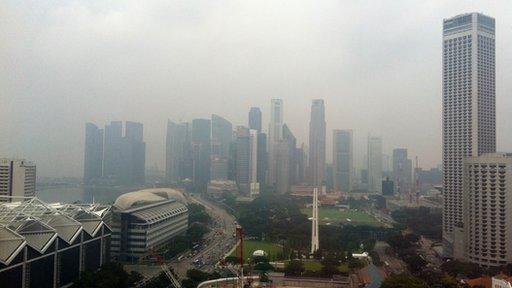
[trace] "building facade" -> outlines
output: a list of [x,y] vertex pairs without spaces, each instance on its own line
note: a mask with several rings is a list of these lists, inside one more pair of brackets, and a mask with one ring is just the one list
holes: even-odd
[[95,204],[48,204],[34,197],[13,197],[0,204],[0,287],[45,288],[70,287],[79,277],[81,272],[86,270],[95,271],[109,260],[109,247],[111,232],[108,222],[110,211],[110,206]]
[[392,157],[393,165],[393,175],[395,190],[399,194],[409,193],[413,183],[412,178],[412,161],[408,157],[408,153],[407,149],[403,148],[397,148],[393,150],[393,159]]
[[233,134],[233,130],[231,122],[217,115],[213,114],[212,116],[211,129],[211,146],[212,144],[211,153],[211,180],[228,180],[228,162],[230,154],[230,146],[232,142]]
[[333,182],[334,190],[339,191],[349,192],[352,190],[353,174],[353,134],[352,130],[333,130]]
[[368,161],[367,165],[368,169],[368,191],[374,193],[381,193],[381,183],[383,174],[382,171],[382,140],[380,137],[376,137],[370,136],[368,139],[368,148],[367,153],[368,157]]
[[442,88],[443,94],[443,168],[444,175],[443,244],[444,253],[450,258],[453,254],[454,233],[456,228],[460,228],[463,221],[463,163],[464,157],[478,156],[484,153],[493,153],[496,149],[495,92],[495,19],[478,13],[470,13],[456,16],[443,21],[443,54],[442,58],[443,72]]
[[271,102],[270,121],[268,137],[268,158],[267,167],[268,171],[267,178],[267,184],[275,187],[276,185],[278,171],[277,170],[278,164],[277,160],[278,156],[277,153],[279,149],[277,148],[282,145],[283,135],[283,99],[272,99]]
[[319,187],[325,185],[326,155],[325,151],[326,147],[326,131],[325,112],[324,101],[321,99],[316,99],[312,101],[309,131],[309,173],[310,183],[312,186]]
[[192,172],[192,164],[190,143],[191,139],[190,134],[190,125],[187,123],[176,123],[169,120],[167,124],[166,143],[166,178],[169,183],[177,183],[186,178],[191,178]]
[[192,134],[191,141],[192,139],[193,169],[192,181],[197,192],[206,192],[207,185],[210,179],[210,168],[211,146],[211,121],[208,119],[194,119],[192,123]]
[[141,184],[145,183],[145,155],[146,145],[143,139],[143,124],[136,122],[126,121],[123,136],[123,123],[120,121],[113,121],[105,126],[104,135],[103,170],[102,179],[110,183],[126,185]]
[[160,248],[169,243],[174,237],[184,234],[188,227],[188,212],[183,195],[178,190],[161,188],[163,189],[148,189],[127,193],[122,195],[117,198],[113,206],[112,236],[111,245],[111,254],[114,259],[125,261],[133,261],[145,256],[152,250]]
[[4,158],[0,160],[0,196],[35,197],[36,181],[36,166],[34,163],[18,159],[8,159]]
[[512,153],[490,153],[475,157],[466,157],[464,164],[463,228],[464,239],[455,239],[454,257],[459,259],[466,260],[484,266],[503,266],[512,262],[512,215]]
[[100,179],[103,173],[103,129],[99,129],[95,124],[91,123],[86,123],[85,139],[84,160],[84,173],[83,180],[85,184],[89,184]]
[[261,111],[259,107],[251,107],[249,113],[249,119],[248,121],[249,129],[256,130],[257,132],[261,132],[262,128],[262,115]]

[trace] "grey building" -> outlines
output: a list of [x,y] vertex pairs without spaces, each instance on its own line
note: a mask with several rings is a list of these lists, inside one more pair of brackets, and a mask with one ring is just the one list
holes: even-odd
[[495,72],[495,19],[479,13],[470,13],[456,16],[443,21],[442,85],[443,91],[443,166],[444,178],[443,182],[444,194],[443,225],[443,250],[447,257],[452,257],[453,253],[454,231],[462,226],[463,220],[463,158],[468,157],[478,156],[484,153],[492,153],[496,151]]
[[326,150],[326,131],[325,112],[324,101],[321,99],[316,99],[312,101],[310,122],[309,129],[309,172],[310,184],[317,187],[325,185],[326,155],[325,148]]
[[283,117],[283,99],[272,99],[271,102],[270,121],[267,148],[268,146],[268,158],[267,167],[268,171],[267,178],[267,184],[271,186],[276,186],[277,178],[278,155],[277,154],[281,148],[277,148],[282,145],[283,137],[283,126],[284,122]]
[[192,139],[193,169],[192,181],[197,192],[206,192],[207,185],[210,179],[210,168],[211,146],[211,139],[210,135],[211,127],[211,121],[208,119],[194,119],[192,123],[192,134],[191,141]]
[[166,143],[166,178],[169,183],[177,183],[184,179],[191,178],[192,173],[191,168],[192,167],[191,150],[190,146],[191,142],[191,136],[190,125],[187,123],[176,123],[169,120],[167,124]]
[[268,156],[267,149],[267,135],[264,133],[259,132],[257,138],[258,136],[257,159],[257,182],[262,183],[266,183],[267,165]]
[[349,192],[352,190],[353,167],[353,134],[352,130],[333,130],[333,183],[335,191],[340,191]]
[[211,146],[212,144],[211,153],[211,180],[228,180],[228,160],[230,152],[230,147],[232,140],[233,131],[231,122],[217,115],[213,114],[212,116],[211,129]]
[[393,178],[395,187],[395,191],[399,194],[409,193],[412,187],[412,161],[408,157],[408,153],[407,149],[403,148],[397,148],[393,150],[393,159],[392,157],[393,165]]
[[[45,288],[70,287],[84,270],[94,271],[109,261],[109,247],[111,232],[108,224],[110,217],[110,206],[95,204],[76,204],[46,203],[34,197],[2,197],[0,204],[0,287],[17,287],[26,288],[30,287]],[[2,202],[12,202],[7,204]]]
[[370,136],[368,139],[368,148],[367,152],[368,158],[368,165],[367,163],[368,171],[368,191],[371,192],[380,193],[382,187],[381,183],[383,174],[382,171],[382,139],[379,137],[374,137]]
[[393,181],[388,178],[386,178],[386,179],[382,181],[382,195],[387,196],[393,196],[394,194],[394,185]]
[[103,171],[103,129],[99,129],[95,124],[91,123],[86,123],[85,134],[84,164],[84,172],[83,181],[85,184],[89,184],[102,178]]
[[246,127],[242,126],[238,126],[236,132],[236,182],[238,186],[240,192],[244,194],[248,194],[250,190],[250,183],[251,151],[250,130]]
[[145,182],[145,143],[143,140],[143,125],[140,123],[127,121],[125,127],[125,132],[123,136],[123,123],[120,121],[112,121],[109,125],[105,125],[103,167],[103,178],[112,183],[125,185],[142,184]]
[[479,156],[467,157],[464,162],[463,177],[463,228],[455,228],[454,258],[471,262],[487,267],[499,267],[512,263],[512,157],[512,153],[489,153]]
[[[6,196],[29,197],[35,196],[36,182],[36,166],[34,163],[20,159],[10,159],[4,158],[0,160],[0,196]],[[11,198],[3,198],[7,200]]]
[[288,179],[289,185],[293,185],[299,182],[299,162],[298,155],[299,157],[299,152],[297,148],[297,142],[296,138],[293,134],[289,127],[285,123],[283,126],[283,141],[287,144],[288,162]]
[[248,121],[249,129],[258,130],[256,131],[261,132],[262,128],[262,115],[261,111],[259,107],[251,107],[249,113],[249,119]]
[[161,189],[148,189],[127,193],[122,195],[117,198],[113,206],[113,212],[111,250],[111,254],[114,259],[125,261],[134,261],[145,255],[152,250],[160,248],[169,243],[174,237],[184,234],[188,227],[188,211],[185,200],[181,192],[173,189],[159,188]]

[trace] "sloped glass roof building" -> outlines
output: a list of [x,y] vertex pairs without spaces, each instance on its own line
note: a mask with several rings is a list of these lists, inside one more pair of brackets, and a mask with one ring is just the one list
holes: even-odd
[[79,276],[81,271],[88,270],[96,270],[109,259],[109,248],[111,229],[107,223],[110,218],[110,206],[98,204],[48,204],[34,197],[0,197],[0,282],[2,287],[69,287]]

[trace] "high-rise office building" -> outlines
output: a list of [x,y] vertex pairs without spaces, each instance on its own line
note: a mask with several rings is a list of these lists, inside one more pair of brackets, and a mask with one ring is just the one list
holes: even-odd
[[334,190],[339,191],[350,192],[352,188],[353,166],[353,134],[352,130],[333,130],[333,180]]
[[456,16],[443,21],[443,54],[442,58],[443,72],[442,88],[443,88],[443,165],[444,178],[443,182],[444,196],[443,223],[443,252],[450,258],[453,254],[454,230],[460,227],[463,221],[463,161],[464,157],[478,156],[484,153],[493,153],[496,149],[495,92],[495,19],[478,13],[471,13]]
[[463,231],[462,235],[457,234],[459,229],[455,228],[454,251],[453,258],[469,261],[484,266],[504,266],[512,262],[512,153],[489,153],[476,157],[467,157],[464,162],[463,183]]
[[192,139],[193,162],[193,175],[192,179],[195,189],[200,192],[206,192],[206,188],[210,178],[210,167],[211,145],[211,139],[210,135],[211,127],[211,121],[208,119],[194,119],[192,122],[192,134],[191,141]]
[[299,152],[296,146],[296,138],[293,134],[289,127],[285,123],[283,126],[283,140],[288,146],[287,150],[288,156],[288,177],[289,185],[293,185],[298,183],[299,172],[298,167],[298,154]]
[[240,192],[244,194],[248,194],[250,189],[250,174],[251,162],[250,164],[251,156],[251,149],[250,132],[248,128],[243,126],[238,126],[236,130],[236,182],[239,188]]
[[191,142],[190,133],[190,127],[188,123],[176,123],[169,120],[167,124],[166,143],[166,178],[169,183],[177,183],[182,180],[187,178],[191,178],[191,165],[192,167],[191,159],[190,140]]
[[256,107],[251,107],[249,113],[249,118],[248,123],[249,125],[249,129],[258,130],[256,131],[261,132],[262,126],[262,114],[260,108]]
[[99,129],[95,124],[90,123],[86,123],[85,139],[84,160],[84,172],[83,181],[85,184],[89,184],[100,179],[102,177],[103,169],[103,129]]
[[398,194],[409,193],[412,186],[412,161],[408,157],[408,153],[407,149],[403,148],[397,148],[393,150],[393,156],[392,160],[394,185],[395,185],[395,190]]
[[145,183],[145,151],[146,147],[143,138],[143,125],[142,123],[127,121],[125,129],[124,146],[125,153],[124,154],[125,164],[124,183],[141,184]]
[[368,191],[372,192],[381,193],[382,183],[382,139],[379,137],[373,137],[371,135],[368,139],[368,149],[367,153],[368,157]]
[[325,151],[326,147],[326,131],[325,112],[324,101],[321,99],[316,99],[312,101],[310,122],[309,129],[309,162],[310,184],[317,187],[325,185],[325,169],[326,155]]
[[277,151],[283,149],[277,149],[281,143],[283,139],[283,107],[283,103],[282,99],[271,99],[271,106],[270,121],[268,139],[268,158],[267,167],[268,171],[267,180],[267,184],[275,186],[276,182],[277,174]]
[[110,124],[105,126],[104,137],[103,170],[103,177],[106,181],[117,184],[124,184],[128,185],[137,184],[143,184],[145,181],[145,143],[143,140],[143,125],[140,123],[127,121],[125,127],[125,132],[123,136],[123,123],[120,121],[112,121]]
[[384,180],[382,180],[382,195],[387,196],[393,196],[394,194],[394,184],[392,180],[391,181],[388,177]]
[[257,149],[257,182],[260,183],[266,183],[267,165],[268,158],[267,147],[267,134],[259,132],[257,138],[258,142]]
[[[32,197],[35,196],[36,176],[36,166],[34,163],[23,160],[15,159],[4,159],[0,159],[0,196]],[[9,200],[0,198],[0,201],[9,201]]]
[[227,180],[228,178],[230,146],[233,139],[233,131],[231,122],[217,115],[213,114],[212,116],[211,129],[211,142],[212,146],[211,151],[211,180]]
[[236,155],[236,181],[240,191],[244,194],[250,196],[256,196],[259,192],[259,185],[257,177],[257,168],[258,139],[258,134],[257,130],[249,129],[243,126],[239,126],[237,129],[236,146],[237,144]]

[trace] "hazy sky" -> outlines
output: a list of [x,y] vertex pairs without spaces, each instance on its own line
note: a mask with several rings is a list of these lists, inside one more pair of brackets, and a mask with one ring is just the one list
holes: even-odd
[[495,17],[497,26],[497,119],[498,151],[512,151],[512,130],[509,123],[512,111],[512,6],[509,0],[497,1],[358,1],[104,1],[4,1],[0,2],[0,156],[27,158],[36,162],[39,176],[82,176],[84,123],[91,121],[101,126],[112,120],[130,120],[143,122],[147,151],[147,165],[163,166],[166,119],[187,121],[216,113],[238,125],[247,123],[247,114],[251,106],[260,106],[263,112],[264,127],[268,127],[270,98],[284,98],[285,121],[300,141],[307,142],[309,116],[311,100],[318,97],[325,100],[329,148],[332,140],[332,128],[352,128],[355,132],[358,155],[363,155],[367,133],[383,137],[385,153],[396,147],[408,147],[411,155],[418,155],[422,166],[431,167],[441,162],[441,53],[442,19],[463,13],[476,11]]

